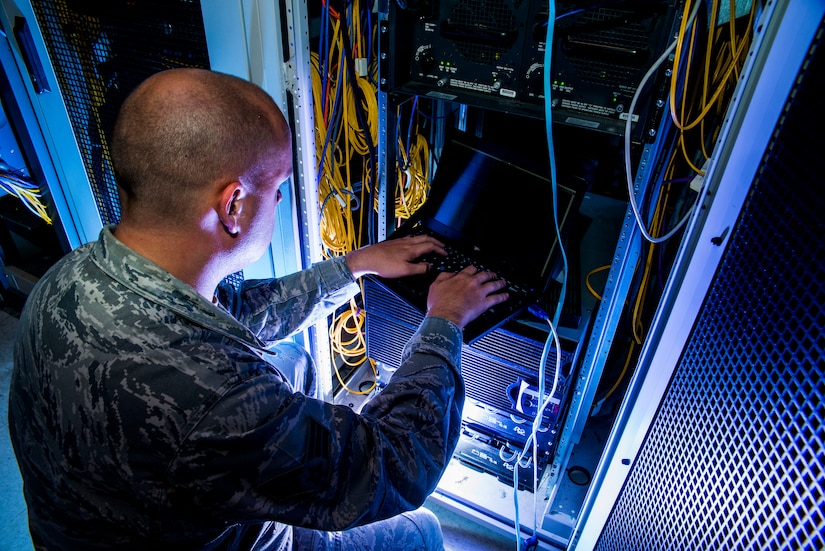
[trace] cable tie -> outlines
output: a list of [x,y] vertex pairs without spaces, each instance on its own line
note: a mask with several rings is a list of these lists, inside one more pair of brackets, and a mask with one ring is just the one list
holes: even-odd
[[701,189],[703,185],[704,175],[700,174],[695,175],[690,182],[689,186],[691,190],[698,193]]
[[694,176],[689,185],[690,189],[698,193],[700,192],[703,186],[704,182],[704,175],[707,173],[708,167],[710,163],[710,159],[706,159],[701,169],[701,172]]
[[533,551],[537,549],[538,541],[537,536],[533,535],[524,541],[522,547],[522,551]]
[[355,68],[356,74],[360,77],[366,77],[368,74],[368,60],[365,58],[357,58],[355,61]]

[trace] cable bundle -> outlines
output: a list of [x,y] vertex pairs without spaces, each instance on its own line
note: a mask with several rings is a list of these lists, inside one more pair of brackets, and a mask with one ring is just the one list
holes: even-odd
[[[329,258],[339,256],[374,241],[374,209],[376,205],[378,118],[377,60],[374,49],[377,29],[369,1],[354,0],[339,10],[326,0],[322,6],[319,48],[311,53],[312,85],[316,139],[316,155],[320,211],[320,230],[324,257]],[[348,308],[336,314],[330,325],[330,338],[335,374],[344,389],[353,393],[369,393],[348,389],[339,371],[339,365],[358,366],[365,360],[364,311],[354,298]]]
[[376,79],[377,67],[375,60],[371,9],[359,0],[354,0],[341,13],[325,2],[322,18],[319,48],[311,54],[312,74],[312,87],[316,128],[316,160],[318,164],[318,183],[321,212],[321,234],[325,257],[340,256],[370,241],[372,236],[364,236],[364,230],[370,231],[373,218],[372,213],[363,207],[373,203],[376,165],[375,145],[378,135],[378,115]]
[[[664,244],[682,229],[694,211],[696,199],[687,202],[691,189],[700,197],[705,167],[713,152],[712,146],[719,134],[740,72],[750,45],[758,2],[752,2],[749,17],[736,20],[735,3],[731,2],[728,24],[718,25],[720,2],[715,0],[703,9],[703,2],[686,0],[678,35],[643,78],[631,103],[631,115],[647,82],[665,61],[672,56],[673,68],[669,89],[669,113],[675,133],[668,160],[648,194],[654,207],[647,224],[635,193],[630,157],[630,119],[626,124],[624,153],[628,194],[635,218],[647,245],[642,269],[637,275],[636,291],[628,317],[631,336],[629,349],[618,377],[607,393],[600,397],[595,412],[615,392],[628,373],[632,358],[645,338],[645,322],[649,319],[650,309],[657,305],[664,285],[663,276],[667,274],[666,258],[671,252]],[[710,10],[707,18],[701,17],[705,10]]]
[[[377,25],[371,0],[353,0],[336,8],[330,0],[322,2],[319,48],[311,53],[312,76],[320,213],[320,230],[325,258],[340,256],[378,239],[374,226],[378,209],[377,145],[379,132],[376,41]],[[412,102],[406,139],[401,138],[400,122],[396,130],[398,137],[396,167],[399,184],[396,188],[394,217],[405,220],[422,205],[428,196],[431,159],[429,145],[419,131],[417,99]],[[334,318],[330,328],[331,348],[343,365],[357,365],[366,360],[363,330],[365,311],[353,300],[349,309],[340,313]],[[351,392],[345,385],[336,369],[336,375],[344,388]],[[402,118],[399,105],[398,120]]]
[[350,303],[350,308],[336,316],[329,332],[331,343],[332,352],[338,354],[343,364],[354,368],[367,360],[370,364],[374,377],[372,385],[366,389],[353,390],[348,387],[341,376],[339,369],[335,368],[335,374],[343,389],[353,394],[369,394],[377,385],[377,372],[374,360],[366,358],[366,344],[364,331],[365,311],[361,309],[353,298]]
[[421,132],[418,122],[418,97],[412,101],[406,140],[402,136],[400,125],[402,118],[401,106],[398,107],[396,132],[398,153],[396,161],[397,179],[394,214],[397,219],[402,220],[410,218],[426,201],[430,191],[430,173],[431,153],[429,144]]
[[30,179],[5,166],[0,168],[0,189],[18,198],[28,210],[51,225],[53,221],[48,214],[45,205],[41,202],[42,193],[38,186],[32,183]]
[[[689,18],[690,0],[685,3],[685,10],[675,49],[674,66],[675,70],[669,92],[671,118],[680,133],[679,138],[681,150],[688,165],[698,174],[703,175],[705,171],[701,167],[710,157],[707,145],[715,140],[721,127],[720,120],[727,110],[732,92],[744,63],[751,39],[753,24],[758,2],[752,1],[748,21],[737,30],[735,2],[731,2],[728,25],[717,25],[720,7],[720,0],[712,0],[706,42],[703,50],[697,36],[702,32],[694,20]],[[701,79],[696,80],[691,73],[701,71]],[[689,141],[695,145],[693,151],[688,150]],[[681,88],[681,98],[677,103],[677,91]],[[695,129],[694,136],[688,136],[688,132]]]

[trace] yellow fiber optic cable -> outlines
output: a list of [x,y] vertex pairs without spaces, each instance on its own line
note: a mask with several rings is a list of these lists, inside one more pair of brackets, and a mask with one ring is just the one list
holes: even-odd
[[50,225],[54,223],[53,222],[47,211],[46,207],[41,200],[42,194],[40,189],[27,179],[19,175],[4,170],[0,172],[0,188],[9,194],[18,198],[27,209]]
[[597,300],[601,300],[602,296],[593,288],[590,282],[590,278],[594,275],[603,271],[609,270],[612,266],[608,264],[594,269],[589,272],[585,278],[585,282],[586,286],[589,291]]

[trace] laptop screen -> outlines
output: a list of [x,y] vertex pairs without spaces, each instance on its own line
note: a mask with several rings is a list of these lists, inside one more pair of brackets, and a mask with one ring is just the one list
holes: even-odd
[[[509,274],[518,274],[542,290],[559,266],[558,246],[553,216],[553,190],[551,181],[512,152],[460,135],[445,144],[423,215],[423,225],[470,249],[491,266]],[[563,230],[576,206],[577,192],[571,188],[557,183],[558,210],[560,226]]]
[[[495,272],[508,282],[509,300],[489,309],[464,328],[464,342],[471,343],[519,314],[546,292],[562,265],[553,215],[553,186],[534,159],[455,130],[445,142],[427,201],[411,218],[403,223],[389,238],[397,238],[420,233],[430,233],[443,240],[457,262],[449,262],[451,271],[469,263]],[[420,311],[425,313],[428,290],[439,268],[424,274],[395,279],[374,278],[377,282]],[[578,188],[557,184],[559,223],[564,237],[583,196]]]

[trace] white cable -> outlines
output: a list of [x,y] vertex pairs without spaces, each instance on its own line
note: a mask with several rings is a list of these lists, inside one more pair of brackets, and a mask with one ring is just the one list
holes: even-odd
[[[661,243],[669,239],[678,232],[691,216],[695,210],[696,204],[692,205],[685,215],[671,231],[661,237],[654,237],[649,233],[643,220],[635,196],[631,166],[630,152],[631,148],[631,130],[633,114],[639,97],[647,82],[664,61],[674,50],[678,42],[678,36],[654,63],[643,77],[633,96],[630,106],[625,126],[625,145],[624,149],[625,161],[625,169],[629,198],[634,216],[644,238],[653,243]],[[685,28],[689,28],[692,24],[701,3],[697,1],[690,15]]]
[[[562,239],[558,218],[558,195],[556,175],[555,155],[552,128],[551,73],[556,11],[555,0],[548,0],[548,16],[545,42],[543,82],[544,86],[545,126],[547,138],[550,167],[550,176],[553,193],[553,214],[557,240],[563,264],[562,273],[562,284],[552,324],[548,319],[556,344],[557,356],[557,365],[560,355],[560,351],[554,325],[559,321],[566,293],[568,270],[568,262]],[[548,335],[540,364],[537,415],[533,422],[533,428],[521,453],[522,457],[527,451],[532,440],[534,449],[537,450],[536,438],[537,428],[541,423],[541,414],[544,409],[543,399],[544,389],[545,366],[550,340]],[[521,541],[518,496],[518,471],[520,461],[516,461],[513,468],[514,480],[514,523],[517,551],[521,551]],[[533,464],[533,486],[534,500],[533,523],[533,540],[537,535],[536,501],[538,490],[536,453]],[[558,378],[558,364],[553,389],[554,393]]]
[[[538,525],[537,516],[539,510],[538,497],[538,442],[537,433],[542,432],[541,423],[545,410],[555,394],[559,382],[561,366],[561,349],[558,334],[552,322],[549,317],[544,319],[549,325],[551,333],[548,338],[539,368],[542,375],[545,370],[545,363],[549,350],[549,345],[551,338],[556,350],[556,364],[554,372],[553,383],[547,400],[539,393],[540,404],[533,421],[531,431],[521,451],[514,462],[514,488],[515,506],[518,507],[517,493],[518,489],[518,470],[532,450],[533,460],[533,529],[535,534]],[[516,526],[517,532],[520,527]]]
[[[561,369],[561,351],[560,344],[557,332],[549,318],[547,321],[553,337],[556,353],[556,363],[552,387],[547,400],[543,403],[538,411],[534,420],[533,431],[533,467],[534,509],[533,513],[534,519],[534,531],[535,533],[537,522],[537,513],[539,508],[538,499],[538,442],[537,433],[541,431],[541,422],[547,405],[551,403],[557,389],[559,380],[559,376]],[[551,427],[547,427],[547,431]]]

